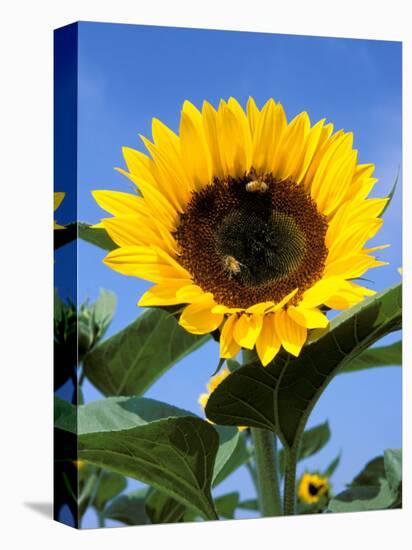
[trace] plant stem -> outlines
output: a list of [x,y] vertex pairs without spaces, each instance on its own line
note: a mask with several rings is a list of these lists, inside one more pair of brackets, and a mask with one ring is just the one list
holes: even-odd
[[256,468],[258,487],[259,506],[263,517],[277,516],[282,514],[277,462],[277,451],[276,438],[272,432],[268,430],[257,428],[251,428],[252,440],[253,438],[256,463]]
[[296,495],[296,478],[297,458],[298,454],[296,445],[292,447],[292,448],[286,451],[286,460],[284,494],[284,515],[293,515],[297,512],[295,511]]

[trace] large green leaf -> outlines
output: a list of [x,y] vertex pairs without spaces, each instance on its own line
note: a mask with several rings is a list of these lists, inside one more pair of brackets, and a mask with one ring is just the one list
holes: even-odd
[[402,452],[398,449],[386,449],[383,456],[377,457],[367,463],[360,473],[356,476],[347,489],[332,499],[329,503],[328,511],[335,512],[349,512],[397,508],[401,506],[402,498]]
[[137,490],[113,499],[106,507],[104,511],[104,517],[108,519],[119,521],[127,525],[136,525],[147,524],[149,521],[145,509],[146,490]]
[[361,353],[342,369],[339,374],[345,373],[349,373],[372,368],[391,366],[401,366],[402,362],[402,344],[401,340],[386,346],[376,347],[367,349]]
[[206,415],[213,422],[230,425],[243,425],[272,430],[278,435],[286,448],[297,450],[297,445],[309,415],[320,396],[336,374],[366,349],[385,335],[401,328],[401,284],[398,284],[338,316],[332,320],[329,327],[313,336],[311,342],[304,347],[299,357],[295,358],[285,353],[279,354],[269,366],[264,369],[258,362],[247,365],[236,371],[223,381],[211,395],[206,406]]
[[399,491],[402,481],[402,451],[399,449],[387,449],[384,453],[384,462],[386,478],[392,492],[396,493]]
[[79,238],[103,249],[109,251],[117,248],[116,244],[113,241],[109,236],[104,228],[94,228],[87,224],[79,221],[77,225],[78,229],[78,234]]
[[369,461],[360,472],[352,481],[348,486],[351,487],[361,487],[370,486],[379,487],[382,480],[385,479],[385,473],[384,460],[383,456],[378,456]]
[[[219,435],[219,449],[216,456],[212,482],[212,486],[215,486],[228,476],[234,469],[240,465],[239,460],[249,457],[245,444],[244,437],[240,437],[237,428],[214,425]],[[187,509],[187,508],[170,496],[153,489],[148,496],[146,507],[146,512],[152,523],[171,523],[180,521],[184,515],[186,521],[191,521],[197,517],[196,513]]]
[[144,312],[131,324],[121,331],[95,347],[84,359],[85,374],[96,387],[105,395],[141,395],[166,371],[172,367],[175,363],[202,345],[208,340],[209,336],[197,336],[190,334],[180,327],[175,318],[168,313],[160,309],[152,309]]
[[[215,517],[210,491],[213,476],[218,475],[236,448],[238,436],[237,428],[213,426],[187,411],[151,399],[134,397],[112,397],[77,407],[78,457],[99,466],[142,481],[164,492],[186,506],[191,507],[204,517],[210,518]],[[73,432],[76,426],[69,414],[76,415],[76,409],[68,403],[56,399],[56,426]]]
[[346,490],[330,501],[327,509],[331,512],[353,512],[377,510],[391,508],[395,500],[386,480],[382,480],[380,486],[357,486]]

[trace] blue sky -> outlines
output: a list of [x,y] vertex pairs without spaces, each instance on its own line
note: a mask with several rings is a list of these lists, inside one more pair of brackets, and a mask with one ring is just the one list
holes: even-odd
[[[221,98],[236,97],[243,105],[251,94],[260,107],[270,96],[283,103],[289,120],[305,109],[313,122],[325,117],[339,128],[353,131],[360,162],[374,162],[379,180],[374,193],[381,196],[389,192],[401,161],[401,44],[393,42],[183,29],[124,25],[81,23],[79,27],[78,186],[78,219],[92,223],[98,221],[102,213],[92,199],[90,191],[96,189],[132,190],[132,183],[112,169],[123,164],[121,147],[125,145],[145,150],[137,134],[151,135],[151,119],[155,116],[177,131],[181,105],[187,98],[199,107],[205,98],[216,106]],[[341,463],[333,479],[334,490],[341,490],[368,460],[388,447],[401,447],[401,372],[397,367],[338,377],[325,392],[309,420],[309,426],[329,420],[332,432],[331,441],[324,450],[303,465],[310,469],[322,469],[341,451]],[[96,298],[100,288],[110,289],[118,295],[118,309],[109,333],[114,333],[132,321],[139,313],[136,303],[149,283],[120,275],[101,264],[105,252],[79,241],[79,301]],[[197,401],[217,363],[218,352],[216,343],[210,343],[173,368],[151,388],[147,395],[199,413]],[[400,280],[397,269],[401,264],[401,185],[385,217],[385,225],[373,242],[392,244],[380,256],[391,264],[368,273],[376,290],[381,289]],[[252,496],[253,489],[246,471],[239,471],[218,488],[220,493],[238,489],[243,499]],[[85,385],[86,400],[98,398],[99,394],[89,385]],[[84,526],[95,526],[95,518],[88,513]],[[64,223],[65,209],[63,202],[58,219]]]

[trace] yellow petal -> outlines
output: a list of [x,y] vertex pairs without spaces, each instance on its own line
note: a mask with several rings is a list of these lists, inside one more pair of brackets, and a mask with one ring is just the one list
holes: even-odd
[[268,314],[263,317],[262,329],[256,342],[256,351],[263,366],[265,366],[269,364],[279,351],[281,344],[275,329],[275,316],[272,314]]
[[233,336],[233,329],[236,323],[237,318],[236,315],[231,315],[226,321],[222,329],[220,337],[220,357],[228,359],[234,357],[240,350],[240,346],[236,342]]
[[317,308],[309,309],[299,306],[292,306],[287,309],[288,315],[298,324],[305,328],[309,329],[320,328],[326,328],[330,322],[325,315]]
[[54,192],[54,211],[59,207],[63,200],[65,196],[65,193],[63,192]]
[[200,113],[193,105],[186,101],[183,106],[180,123],[180,133],[181,155],[187,174],[195,189],[200,189],[212,180],[211,162],[204,133],[202,118]]
[[323,304],[328,298],[334,294],[341,284],[341,280],[336,277],[330,277],[328,278],[324,278],[315,283],[314,285],[303,294],[303,297],[299,305],[304,308],[308,309],[312,309],[318,306]]
[[205,293],[199,286],[194,284],[191,281],[189,285],[188,283],[177,291],[177,295],[182,303],[191,303],[196,301],[203,297]]
[[205,138],[210,153],[212,168],[212,176],[220,178],[223,176],[223,170],[219,146],[219,138],[217,128],[217,115],[216,111],[211,104],[205,101],[202,108],[202,114]]
[[275,173],[276,177],[282,179],[290,177],[296,178],[303,163],[306,144],[310,128],[310,122],[307,112],[302,112],[292,120],[284,132],[282,141],[279,147],[279,163]]
[[237,115],[226,102],[221,100],[217,114],[217,130],[219,138],[220,157],[225,175],[236,177],[243,175],[248,169],[248,153],[247,146],[243,137],[243,128],[241,123],[238,119]]
[[279,310],[289,302],[298,291],[298,289],[295,289],[288,294],[279,302],[269,309],[267,312],[275,312]]
[[133,194],[115,191],[106,191],[96,190],[91,192],[99,206],[113,215],[128,215],[148,212],[145,208],[143,199]]
[[240,346],[247,349],[253,349],[260,332],[262,325],[262,315],[252,314],[253,315],[242,314],[237,320],[233,330],[233,335],[235,340],[238,344]]
[[179,319],[179,323],[184,329],[193,334],[206,334],[214,331],[219,327],[223,319],[223,314],[214,314],[210,311],[213,306],[213,302],[207,301],[201,301],[201,302],[190,304],[184,309]]
[[272,301],[265,301],[267,302],[263,302],[253,305],[246,309],[246,312],[249,313],[263,314],[266,310],[268,310],[274,306],[274,302]]
[[324,275],[326,277],[338,276],[347,279],[355,279],[361,276],[369,269],[383,265],[387,265],[387,262],[376,261],[375,258],[364,254],[356,254],[354,255],[349,255],[345,257],[337,259],[326,265]]
[[250,131],[252,138],[254,134],[257,126],[260,113],[253,98],[249,97],[247,104],[247,114],[250,130]]
[[296,323],[290,318],[285,310],[281,310],[275,314],[275,329],[278,336],[284,349],[291,354],[297,357],[300,353],[301,349],[306,341],[307,334],[307,330],[303,327]]
[[110,252],[105,258],[104,263],[114,270],[126,275],[139,277],[154,282],[161,282],[162,279],[178,279],[185,278],[190,279],[190,276],[183,268],[177,269],[172,262],[166,260],[166,252],[164,257],[160,256],[159,251],[147,246],[130,246],[116,249]]
[[109,235],[118,246],[149,245],[153,243],[159,246],[163,246],[163,240],[153,227],[151,220],[138,214],[132,215],[123,215],[110,218],[103,218],[102,225]]
[[187,283],[187,280],[173,279],[175,280],[161,281],[163,282],[150,288],[147,292],[143,294],[139,301],[138,306],[143,307],[162,306],[173,305],[182,303],[182,301],[176,296],[177,290]]

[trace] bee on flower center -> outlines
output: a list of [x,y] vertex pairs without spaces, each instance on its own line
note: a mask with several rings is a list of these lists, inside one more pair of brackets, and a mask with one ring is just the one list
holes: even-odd
[[240,267],[245,265],[243,264],[237,260],[232,256],[228,255],[223,258],[223,262],[224,270],[229,274],[229,278],[240,273],[241,269],[242,268]]
[[265,193],[268,189],[269,187],[267,183],[261,180],[255,180],[248,182],[246,185],[246,191],[250,192]]

